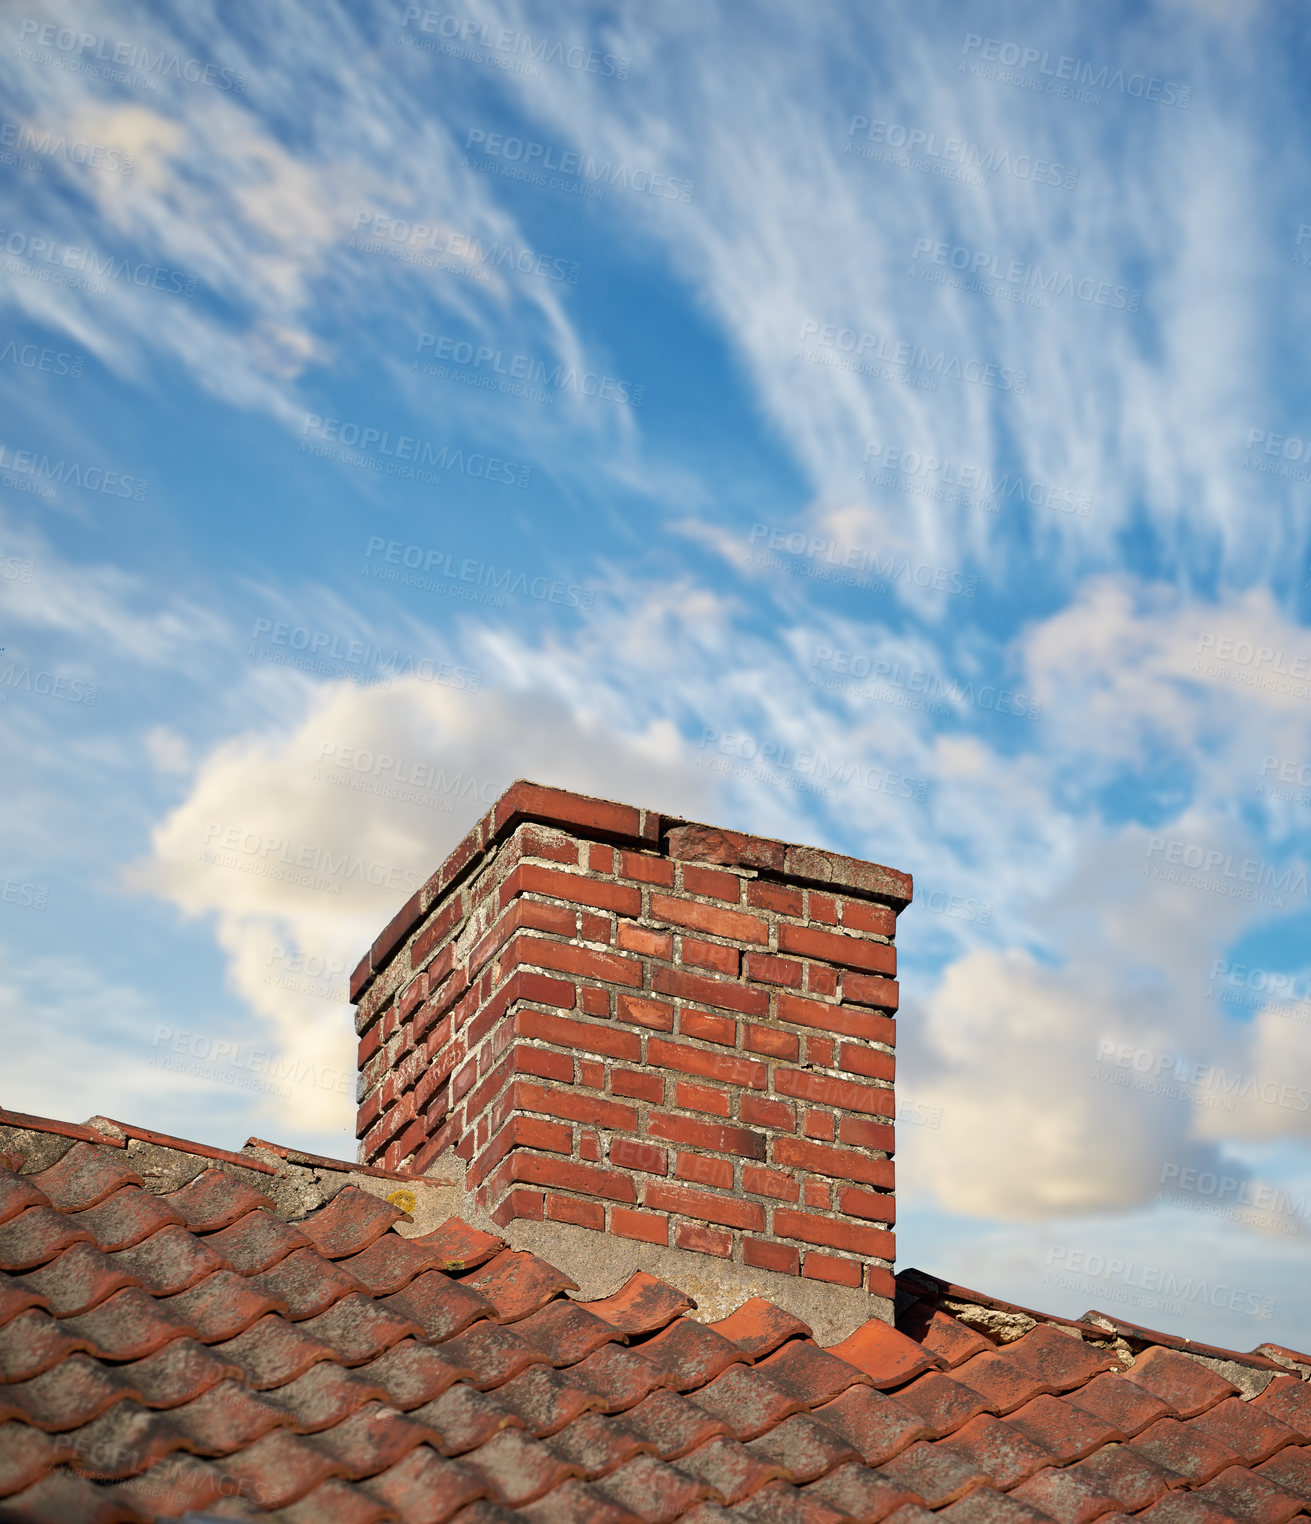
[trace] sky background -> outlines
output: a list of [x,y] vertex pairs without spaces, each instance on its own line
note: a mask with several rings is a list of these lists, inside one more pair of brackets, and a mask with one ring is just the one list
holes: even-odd
[[339,1156],[353,1155],[354,1040],[344,978],[376,931],[517,775],[882,862],[914,874],[918,901],[900,918],[899,1262],[1069,1316],[1091,1308],[1214,1343],[1308,1345],[1311,1224],[1311,630],[1307,629],[1311,228],[1307,19],[1289,6],[1194,0],[1131,6],[786,3],[649,6],[196,4],[12,6],[0,18],[0,985],[5,1107],[79,1120],[97,1112],[232,1148],[252,1134]]

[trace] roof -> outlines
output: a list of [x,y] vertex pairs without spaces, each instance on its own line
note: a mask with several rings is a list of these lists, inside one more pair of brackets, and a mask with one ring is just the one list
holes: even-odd
[[[909,1270],[898,1276],[898,1328],[873,1319],[827,1350],[798,1318],[757,1297],[708,1324],[685,1293],[641,1271],[600,1301],[572,1299],[573,1282],[545,1261],[453,1217],[427,1232],[380,1192],[401,1178],[252,1141],[235,1154],[96,1119],[84,1126],[0,1113],[0,1520],[98,1524],[166,1517],[275,1519],[290,1524],[512,1524],[614,1524],[746,1520],[830,1524],[840,1521],[1078,1524],[1130,1514],[1156,1524],[1270,1524],[1311,1515],[1311,1357],[1270,1344],[1248,1353],[1203,1347],[1093,1313],[1072,1324]],[[391,1192],[419,1212],[420,1181]]]

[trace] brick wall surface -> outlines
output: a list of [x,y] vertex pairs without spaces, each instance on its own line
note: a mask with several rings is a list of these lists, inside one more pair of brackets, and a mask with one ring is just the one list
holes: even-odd
[[462,1159],[477,1202],[503,1225],[515,1217],[554,1220],[892,1296],[895,924],[912,891],[908,876],[834,854],[685,823],[621,805],[522,783],[514,785],[379,937],[351,981],[359,1033],[361,1162],[423,1170],[449,1147]]

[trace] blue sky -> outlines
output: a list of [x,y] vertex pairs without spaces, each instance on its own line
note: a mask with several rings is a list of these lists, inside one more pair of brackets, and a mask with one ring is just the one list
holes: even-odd
[[0,738],[5,776],[0,946],[7,1107],[79,1118],[98,1112],[233,1146],[252,1133],[340,1155],[353,1147],[353,1048],[342,975],[391,912],[511,778],[530,777],[871,858],[914,873],[920,898],[901,920],[899,1261],[1071,1315],[1092,1307],[1217,1343],[1308,1342],[1311,1143],[1311,630],[1307,630],[1311,211],[1305,22],[1284,6],[1166,0],[1152,6],[576,6],[115,5],[11,10],[0,25]]

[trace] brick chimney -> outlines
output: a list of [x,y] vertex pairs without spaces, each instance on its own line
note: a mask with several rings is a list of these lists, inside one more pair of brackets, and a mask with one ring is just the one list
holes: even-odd
[[515,782],[381,934],[352,976],[350,996],[358,1008],[360,1162],[420,1170],[463,1168],[464,1215],[491,1221],[519,1247],[549,1246],[549,1258],[580,1280],[597,1259],[621,1257],[685,1286],[735,1286],[798,1306],[824,1286],[856,1296],[862,1316],[891,1316],[893,1273],[895,921],[913,893],[909,875],[837,854],[689,822],[524,781]]

